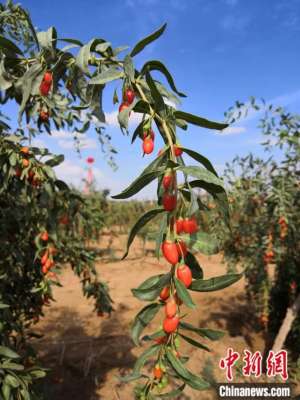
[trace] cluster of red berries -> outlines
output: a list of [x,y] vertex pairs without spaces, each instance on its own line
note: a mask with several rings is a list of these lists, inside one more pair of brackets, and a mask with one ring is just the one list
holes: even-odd
[[[29,161],[30,152],[29,147],[25,146],[26,147],[22,147],[20,151],[22,155],[22,168],[27,169],[30,165],[30,159]],[[33,170],[34,169],[29,169],[27,175],[27,179],[30,184],[35,187],[39,186],[40,185],[40,181]],[[22,170],[18,165],[15,170],[15,176],[19,178],[20,178],[22,174]]]
[[192,218],[184,218],[186,219],[181,218],[177,219],[175,223],[175,225],[176,233],[179,234],[183,233],[192,234],[196,233],[198,230],[198,225],[195,217],[190,217]]
[[119,113],[120,113],[129,107],[133,102],[135,98],[135,92],[131,89],[126,89],[124,93],[123,100],[119,107]]
[[[165,307],[165,318],[163,322],[163,328],[165,333],[169,334],[175,332],[177,328],[179,323],[178,308],[182,303],[177,295],[176,291],[171,295],[169,286],[163,288],[160,294],[160,299],[166,302]],[[162,244],[162,251],[163,255],[168,262],[174,266],[176,266],[182,259],[183,261],[187,254],[187,246],[182,240],[175,242],[169,240],[165,240]],[[176,267],[176,273],[177,279],[183,283],[185,287],[189,287],[192,282],[192,273],[190,269],[186,264],[183,263]]]
[[[54,266],[54,262],[53,257],[57,252],[55,248],[51,246],[47,246],[47,247],[41,258],[41,260],[42,270],[43,274],[48,274],[51,268]],[[45,231],[40,234],[40,240],[43,242],[48,242],[49,238],[48,232],[46,231]]]
[[40,85],[40,94],[43,96],[48,96],[49,93],[53,82],[53,76],[52,72],[48,71],[44,73],[43,79]]

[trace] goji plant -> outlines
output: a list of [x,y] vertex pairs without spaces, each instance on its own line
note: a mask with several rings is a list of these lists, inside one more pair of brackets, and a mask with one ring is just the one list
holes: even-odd
[[[142,332],[157,313],[161,312],[162,328],[143,338],[153,344],[140,356],[127,380],[144,379],[144,384],[137,387],[136,396],[141,399],[152,399],[156,396],[176,397],[188,385],[197,390],[207,389],[208,383],[185,367],[186,358],[181,355],[178,343],[179,337],[200,349],[208,348],[189,336],[189,331],[213,341],[223,336],[222,332],[196,327],[184,321],[184,308],[196,308],[191,295],[193,291],[204,292],[222,289],[240,279],[241,274],[231,274],[204,280],[202,269],[192,252],[199,240],[197,215],[208,208],[197,194],[197,189],[203,189],[213,197],[226,224],[228,224],[228,202],[223,182],[208,159],[194,150],[185,147],[178,141],[177,128],[187,130],[189,124],[214,130],[223,130],[228,124],[214,122],[178,109],[180,103],[179,98],[186,96],[177,90],[173,77],[164,64],[156,60],[147,61],[139,71],[132,61],[144,48],[162,35],[166,25],[137,43],[124,58],[119,55],[128,48],[113,48],[110,42],[97,37],[85,44],[76,39],[64,39],[59,37],[54,26],[45,31],[37,31],[33,26],[28,13],[21,7],[8,1],[6,6],[0,5],[0,77],[1,103],[15,101],[18,106],[18,127],[14,134],[1,113],[1,167],[0,171],[1,193],[0,201],[5,205],[5,213],[1,213],[1,240],[6,246],[5,265],[1,264],[2,328],[1,342],[18,349],[19,337],[24,344],[27,324],[40,315],[42,303],[47,304],[51,299],[52,267],[60,263],[70,263],[77,274],[81,276],[85,293],[96,298],[96,308],[101,312],[111,310],[111,302],[106,286],[90,276],[95,272],[93,265],[93,256],[83,241],[78,243],[75,239],[84,228],[77,219],[84,201],[79,194],[70,191],[63,181],[57,180],[51,168],[63,161],[63,156],[52,157],[47,150],[33,148],[30,140],[41,132],[51,133],[52,128],[76,131],[75,140],[93,126],[102,144],[106,145],[111,155],[114,151],[104,128],[105,116],[102,107],[102,94],[107,82],[121,80],[122,90],[118,118],[122,132],[128,133],[128,122],[132,112],[140,114],[141,120],[132,136],[132,142],[139,138],[142,142],[142,150],[145,156],[154,152],[156,135],[161,135],[164,145],[159,154],[130,186],[114,198],[127,200],[151,182],[157,180],[157,206],[141,216],[130,232],[125,257],[134,238],[141,228],[156,216],[160,218],[160,228],[157,233],[156,254],[162,253],[169,266],[164,273],[148,279],[132,292],[140,300],[152,302],[139,312],[132,325],[132,339],[138,345]],[[8,358],[7,364],[1,363],[1,387],[4,398],[9,400],[13,395],[27,400],[31,381],[13,372],[12,354],[6,349],[2,354]],[[153,360],[153,372],[148,377],[142,370],[149,357]],[[155,78],[152,72],[162,74],[168,83],[168,88]],[[174,389],[166,389],[169,378],[179,385]],[[193,160],[196,165],[185,165],[185,155]],[[117,88],[113,96],[113,104],[119,103]],[[19,347],[22,356],[25,345]],[[64,42],[66,47],[58,46]]]

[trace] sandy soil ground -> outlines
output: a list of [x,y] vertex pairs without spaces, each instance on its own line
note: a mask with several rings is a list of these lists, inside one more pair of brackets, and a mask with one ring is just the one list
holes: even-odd
[[[118,376],[129,372],[142,348],[137,348],[133,345],[129,333],[130,324],[134,316],[145,304],[133,297],[129,289],[136,287],[148,277],[167,270],[167,266],[162,259],[159,263],[151,254],[144,256],[141,252],[141,243],[137,239],[127,259],[123,261],[117,261],[125,246],[126,236],[117,239],[114,244],[116,261],[109,259],[103,260],[97,266],[100,276],[109,284],[115,310],[111,317],[97,317],[93,311],[93,304],[82,296],[79,279],[67,268],[61,276],[62,288],[56,288],[54,292],[56,301],[46,310],[45,317],[36,327],[36,331],[43,334],[43,338],[36,340],[35,345],[41,355],[41,363],[50,367],[51,371],[43,387],[49,400],[124,400],[135,399],[132,393],[133,385],[120,383]],[[198,350],[182,342],[182,353],[190,356],[188,367],[196,373],[202,373],[212,382],[225,382],[224,372],[218,368],[219,359],[225,356],[228,346],[241,353],[246,348],[256,351],[264,349],[263,334],[258,332],[257,324],[253,317],[244,295],[244,279],[224,290],[210,293],[193,293],[193,297],[198,306],[196,311],[189,312],[187,319],[195,325],[226,330],[226,335],[221,342],[202,342],[212,347],[210,353]],[[199,255],[198,259],[204,270],[205,278],[226,273],[226,266],[222,264],[220,255],[210,257]],[[217,398],[214,389],[209,392],[197,392],[187,387],[184,395],[179,399],[206,400]],[[149,331],[154,330],[160,322],[161,316],[157,317],[149,327]],[[105,241],[100,247],[105,249]],[[235,381],[242,379],[236,377]]]

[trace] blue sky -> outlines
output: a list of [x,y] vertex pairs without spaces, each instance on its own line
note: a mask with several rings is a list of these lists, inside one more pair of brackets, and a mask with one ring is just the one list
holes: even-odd
[[[54,0],[43,3],[32,0],[25,0],[21,3],[30,11],[34,25],[43,30],[54,24],[60,37],[74,37],[86,42],[95,36],[109,40],[114,46],[125,45],[133,46],[139,39],[153,31],[165,22],[169,24],[164,35],[136,58],[137,66],[150,59],[162,60],[174,76],[178,88],[189,96],[182,103],[181,109],[215,120],[223,120],[223,113],[237,100],[245,101],[251,95],[284,105],[293,111],[299,110],[300,100],[299,50],[300,46],[300,1],[296,0],[156,0],[87,0]],[[130,138],[122,136],[115,122],[114,108],[111,99],[111,88],[104,97],[104,107],[110,122],[106,131],[112,134],[112,142],[119,152],[115,159],[120,168],[114,173],[107,164],[100,149],[96,144],[93,132],[89,132],[82,152],[83,156],[92,155],[96,158],[95,173],[100,187],[110,187],[114,194],[126,186],[155,155],[142,159],[140,141],[130,146]],[[187,132],[179,131],[181,143],[200,152],[213,161],[219,170],[237,154],[244,155],[251,151],[257,154],[263,154],[259,143],[261,138],[256,128],[257,116],[242,120],[224,136],[191,126]],[[65,132],[56,134],[54,139],[40,137],[54,152],[66,154],[66,164],[57,172],[64,178],[77,184],[84,174],[84,161],[78,159]],[[142,191],[138,198],[152,197],[153,187]],[[161,145],[157,140],[155,154]],[[118,85],[112,84],[112,90]]]

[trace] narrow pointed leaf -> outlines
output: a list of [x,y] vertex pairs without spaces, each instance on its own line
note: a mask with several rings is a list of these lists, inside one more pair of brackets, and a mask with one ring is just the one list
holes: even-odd
[[169,361],[171,365],[177,374],[182,378],[189,380],[190,376],[189,372],[185,367],[180,361],[173,353],[170,349],[167,349],[166,354]]
[[220,186],[223,188],[223,181],[219,178],[213,173],[206,169],[198,166],[181,166],[177,168],[185,174],[188,175],[203,181],[209,183]]
[[131,56],[132,57],[136,55],[142,51],[146,46],[154,41],[160,37],[164,31],[167,25],[168,24],[164,24],[161,28],[156,31],[143,39],[137,43],[133,49],[130,54]]
[[215,122],[206,119],[192,114],[181,111],[175,111],[174,114],[175,118],[182,119],[189,123],[205,128],[216,130],[222,130],[228,127],[228,124]]
[[17,359],[21,357],[16,353],[7,347],[5,346],[0,346],[0,357],[2,356],[13,359]]
[[132,83],[134,80],[135,71],[132,59],[130,56],[131,55],[126,55],[126,56],[124,60],[124,69],[125,75],[129,78]]
[[149,72],[147,70],[146,73],[146,81],[148,85],[151,92],[151,95],[154,100],[154,106],[155,110],[159,113],[163,113],[165,110],[166,109],[164,101],[162,96],[158,90]]
[[3,52],[5,52],[5,50],[9,50],[11,52],[22,55],[23,54],[21,50],[10,40],[2,36],[0,36],[0,47]]
[[187,289],[181,281],[176,278],[174,278],[175,282],[176,290],[179,297],[183,302],[185,305],[191,308],[195,308],[196,307]]
[[187,342],[195,347],[200,348],[206,351],[210,352],[211,350],[206,346],[200,343],[195,340],[180,333],[179,334],[180,338],[181,337]]
[[128,255],[129,249],[135,237],[140,230],[141,229],[150,221],[159,214],[161,213],[165,213],[166,211],[162,208],[157,208],[152,210],[148,211],[140,217],[131,230],[128,238],[126,251],[122,258],[122,261]]
[[143,308],[136,316],[133,323],[131,330],[131,335],[134,342],[138,347],[139,344],[139,338],[142,332],[149,323],[155,316],[161,307],[161,305],[157,303],[152,303]]
[[192,274],[192,277],[195,279],[203,279],[203,271],[197,260],[194,255],[190,252],[188,252],[185,258],[185,262],[187,266],[188,265],[191,270]]
[[218,205],[226,223],[229,226],[230,221],[228,200],[226,192],[221,186],[206,182],[202,180],[195,180],[195,181],[188,182],[191,187],[197,187],[201,188],[205,190],[210,194],[212,195]]
[[162,217],[159,231],[157,235],[156,242],[155,256],[159,259],[161,246],[167,226],[168,214],[166,213],[167,214],[162,215]]
[[104,84],[111,81],[122,78],[124,76],[124,72],[120,70],[115,67],[112,67],[108,69],[99,74],[92,78],[89,82],[90,85],[99,84]]
[[228,274],[205,280],[194,280],[189,288],[191,290],[201,292],[208,292],[213,291],[220,290],[229,286],[240,280],[243,275],[244,274]]
[[145,63],[143,67],[142,66],[141,74],[144,74],[148,69],[148,71],[155,70],[159,71],[164,74],[169,84],[173,91],[181,97],[186,97],[186,95],[185,94],[178,91],[175,85],[174,79],[166,67],[163,63],[157,60],[152,60],[146,63]]
[[197,161],[203,165],[211,172],[218,177],[218,175],[216,171],[211,163],[207,158],[193,150],[185,148],[182,147],[183,152],[184,152]]
[[147,349],[140,355],[135,364],[132,373],[124,377],[119,377],[119,379],[123,382],[127,382],[132,381],[138,379],[143,376],[141,373],[141,369],[143,368],[145,364],[148,359],[156,354],[159,350],[160,346],[156,345],[153,345]]
[[215,341],[221,339],[225,334],[226,333],[222,331],[205,328],[198,328],[188,323],[181,321],[179,324],[180,328],[193,332],[197,333],[199,336],[207,338],[213,341]]
[[136,289],[132,289],[132,292],[135,297],[143,301],[152,301],[156,299],[157,299],[162,288],[168,285],[170,281],[171,276],[169,272],[166,274],[160,275],[159,279],[158,281],[153,283],[152,287],[142,288],[140,287]]
[[131,143],[133,144],[137,137],[142,137],[143,133],[143,129],[145,121],[141,121],[135,130],[132,137]]
[[143,341],[151,341],[155,339],[163,337],[167,337],[166,333],[162,329],[158,331],[151,335],[146,335],[143,337],[142,338]]
[[117,199],[125,199],[130,197],[136,194],[156,178],[164,173],[164,169],[162,168],[156,169],[158,170],[147,172],[145,174],[145,171],[129,186],[123,191],[119,194],[114,196],[112,196],[112,198]]

